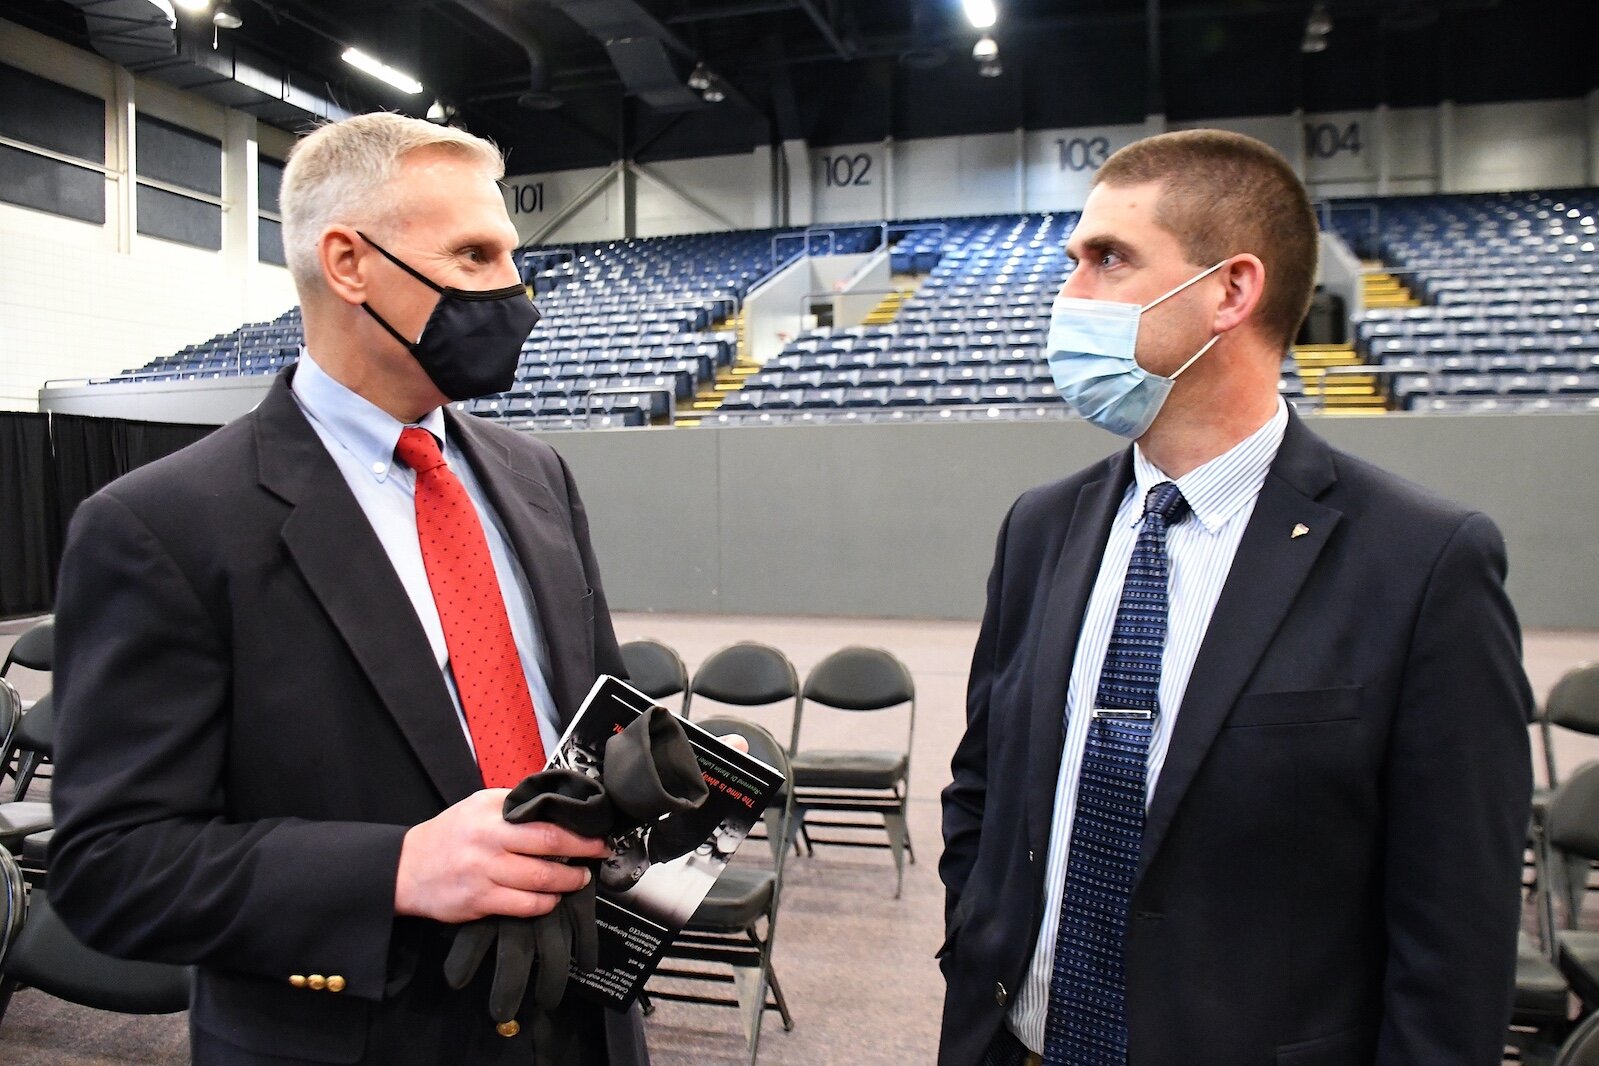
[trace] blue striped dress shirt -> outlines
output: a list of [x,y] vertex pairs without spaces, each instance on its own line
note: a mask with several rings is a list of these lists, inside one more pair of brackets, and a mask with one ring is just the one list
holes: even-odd
[[[1192,517],[1171,527],[1166,538],[1169,562],[1168,635],[1163,655],[1159,693],[1160,712],[1149,751],[1148,796],[1153,796],[1190,674],[1239,544],[1287,425],[1287,405],[1280,398],[1277,411],[1260,429],[1228,451],[1175,481],[1192,510]],[[1038,940],[1029,970],[1007,1018],[1011,1030],[1030,1051],[1042,1052],[1056,937],[1076,803],[1078,780],[1090,715],[1080,712],[1092,706],[1142,514],[1142,503],[1151,487],[1169,479],[1134,446],[1134,483],[1127,489],[1111,529],[1087,608],[1071,668],[1066,707],[1066,733],[1056,790],[1045,883],[1046,897]]]
[[[448,660],[444,633],[423,562],[415,517],[415,474],[395,458],[394,451],[404,424],[328,375],[309,353],[302,353],[292,380],[292,394],[346,481],[372,527],[414,607],[443,677],[469,747],[473,744]],[[442,451],[450,470],[459,477],[476,509],[482,525],[536,713],[545,750],[554,752],[561,732],[549,686],[549,659],[526,574],[510,549],[506,533],[464,454],[447,432],[442,409],[434,409],[418,423],[442,442]]]

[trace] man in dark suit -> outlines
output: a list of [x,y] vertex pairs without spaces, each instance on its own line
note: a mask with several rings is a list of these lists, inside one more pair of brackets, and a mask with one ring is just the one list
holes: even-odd
[[1520,662],[1518,625],[1504,592],[1505,548],[1493,522],[1328,446],[1278,399],[1279,363],[1306,310],[1316,261],[1316,225],[1299,180],[1277,152],[1241,135],[1195,131],[1155,137],[1124,149],[1103,166],[1067,248],[1077,264],[1056,304],[1048,355],[1058,386],[1086,418],[1137,441],[1134,448],[1019,498],[1002,525],[970,678],[967,725],[943,799],[948,937],[939,957],[947,980],[940,1064],[1091,1063],[1142,1066],[1495,1066],[1500,1061],[1513,984],[1519,873],[1530,791],[1527,725],[1533,702]]
[[492,145],[457,131],[387,113],[327,125],[297,145],[284,177],[285,244],[303,308],[306,351],[255,410],[194,446],[118,481],[83,505],[73,523],[58,596],[58,817],[49,891],[64,920],[90,945],[117,955],[197,966],[190,1029],[197,1063],[573,1063],[630,1066],[647,1062],[639,1016],[600,1009],[570,994],[553,1016],[558,1049],[531,1046],[531,1026],[490,1020],[486,970],[462,992],[447,988],[441,970],[456,924],[489,915],[542,916],[586,882],[605,845],[546,823],[511,825],[500,814],[506,786],[537,769],[599,672],[624,673],[589,540],[586,515],[566,465],[546,444],[446,410],[444,401],[507,389],[534,313],[511,259],[518,242],[496,185],[503,163]]

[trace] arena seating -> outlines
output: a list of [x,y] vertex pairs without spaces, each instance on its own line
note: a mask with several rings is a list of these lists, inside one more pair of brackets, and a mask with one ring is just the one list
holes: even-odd
[[[868,250],[881,239],[881,227],[841,227],[836,231],[749,231],[537,249],[520,254],[522,275],[535,289],[542,318],[524,345],[515,388],[505,394],[456,405],[479,415],[513,419],[541,428],[606,428],[643,425],[665,418],[675,401],[687,399],[734,359],[735,336],[729,331],[711,332],[712,327],[736,313],[750,287],[801,251],[846,253]],[[169,381],[272,373],[296,359],[303,339],[297,307],[269,323],[250,324],[118,376],[114,381]]]
[[[894,270],[931,272],[891,323],[834,329],[824,327],[797,337],[704,421],[713,425],[932,420],[957,421],[1074,417],[1054,388],[1044,355],[1051,305],[1070,268],[1063,246],[1079,216],[1076,212],[927,220],[893,246]],[[1282,388],[1287,396],[1303,395],[1292,360],[1286,360]]]
[[1404,198],[1379,201],[1374,210],[1334,212],[1335,225],[1351,245],[1369,247],[1425,301],[1422,307],[1369,309],[1355,326],[1359,346],[1389,379],[1396,407],[1424,412],[1599,410],[1599,189],[1564,192]]
[[[727,328],[752,286],[803,249],[819,254],[868,251],[886,237],[904,302],[860,326],[818,328],[799,335],[763,366],[745,368],[736,389],[723,385],[722,404],[699,418],[706,425],[1072,418],[1051,384],[1043,350],[1051,303],[1070,269],[1063,246],[1078,215],[1065,212],[920,220],[916,222],[724,233],[542,248],[521,254],[522,275],[535,289],[543,318],[525,343],[516,385],[509,393],[456,405],[462,409],[539,428],[601,428],[657,424],[726,375],[737,357],[737,331]],[[1332,207],[1331,222],[1347,242],[1411,283],[1422,307],[1369,307],[1354,325],[1358,350],[1385,381],[1394,406],[1423,412],[1599,409],[1599,227],[1599,189],[1557,194],[1529,193],[1401,198]],[[170,380],[271,373],[297,358],[301,340],[298,308],[271,322],[251,324],[128,372],[114,380]],[[1285,357],[1280,389],[1291,400],[1306,396],[1294,358]]]

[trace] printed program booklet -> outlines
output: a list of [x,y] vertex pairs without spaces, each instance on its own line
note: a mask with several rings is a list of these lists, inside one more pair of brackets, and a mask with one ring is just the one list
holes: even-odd
[[[605,1005],[621,1009],[631,1005],[672,941],[693,914],[783,782],[778,770],[724,743],[689,720],[678,717],[693,747],[710,794],[698,810],[669,815],[649,826],[607,839],[614,852],[601,865],[597,877],[598,968],[591,972],[571,971],[571,981]],[[549,766],[576,770],[598,780],[606,741],[655,704],[650,698],[612,675],[600,676],[550,758]]]

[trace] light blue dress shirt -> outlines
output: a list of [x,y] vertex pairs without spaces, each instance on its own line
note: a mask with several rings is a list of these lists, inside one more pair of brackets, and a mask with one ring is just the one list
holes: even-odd
[[[1262,427],[1235,447],[1174,481],[1192,509],[1192,518],[1170,526],[1167,536],[1168,574],[1168,634],[1162,658],[1158,716],[1148,756],[1146,801],[1153,797],[1192,670],[1234,557],[1286,428],[1287,406],[1280,398],[1277,411]],[[1078,712],[1093,704],[1149,488],[1170,479],[1134,445],[1134,483],[1128,487],[1115,517],[1084,617],[1068,684],[1065,740],[1056,791],[1046,871],[1044,912],[1033,958],[1008,1018],[1011,1030],[1032,1052],[1042,1052],[1056,939],[1076,805],[1078,783],[1090,715]]]
[[[402,430],[408,426],[329,376],[307,352],[299,360],[291,385],[295,399],[345,479],[383,547],[413,606],[445,681],[469,748],[472,740],[449,662],[444,632],[423,563],[415,515],[415,474],[393,456]],[[418,423],[442,442],[442,452],[450,469],[462,482],[481,522],[537,717],[545,751],[554,751],[561,732],[549,686],[549,656],[536,613],[533,595],[522,567],[509,548],[506,532],[464,454],[447,432],[442,409],[433,410]]]

